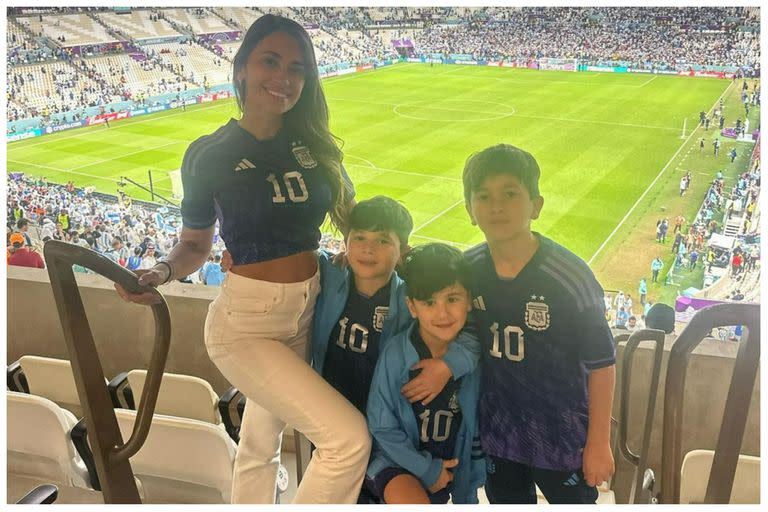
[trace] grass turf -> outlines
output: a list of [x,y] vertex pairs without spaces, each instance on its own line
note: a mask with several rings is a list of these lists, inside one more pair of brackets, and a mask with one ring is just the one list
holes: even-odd
[[[666,165],[656,188],[679,180],[673,160],[678,159],[698,138],[680,139],[685,117],[689,135],[695,127],[700,110],[709,110],[732,82],[726,80],[626,74],[554,72],[502,68],[401,64],[372,72],[329,79],[323,82],[330,108],[332,130],[344,141],[345,164],[355,184],[358,200],[382,193],[401,200],[415,218],[412,245],[439,239],[465,248],[483,240],[482,232],[470,224],[463,203],[461,172],[469,154],[501,141],[529,150],[537,159],[542,170],[540,186],[545,202],[541,218],[533,223],[534,228],[569,248],[586,260],[594,260],[598,275],[606,289],[637,280],[642,271],[625,269],[611,261],[631,234],[642,230],[632,223],[652,215],[652,208],[637,208],[618,236],[612,237],[596,259],[594,255]],[[147,184],[147,170],[152,168],[157,192],[171,196],[171,183],[167,171],[178,169],[188,143],[214,130],[237,112],[233,101],[222,101],[115,122],[108,128],[101,125],[8,144],[8,170],[46,176],[52,182],[74,181],[77,186],[92,185],[104,192],[115,193],[120,175]],[[690,196],[688,209],[696,211],[704,194]],[[137,188],[125,187],[130,196],[146,199],[148,195]],[[643,199],[651,204],[657,192],[651,188]],[[726,163],[727,143],[720,155]]]

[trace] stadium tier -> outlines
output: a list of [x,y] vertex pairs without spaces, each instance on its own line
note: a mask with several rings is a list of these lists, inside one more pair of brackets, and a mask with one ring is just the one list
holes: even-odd
[[[516,325],[477,321],[480,363],[463,353],[461,366],[505,364],[503,379],[525,377],[543,403],[529,405],[548,418],[537,434],[558,430],[558,441],[540,452],[569,452],[583,467],[563,473],[565,481],[531,483],[528,496],[493,497],[493,475],[510,469],[486,438],[467,435],[470,416],[464,392],[474,373],[448,380],[455,389],[434,399],[432,438],[428,434],[430,410],[421,404],[402,405],[421,422],[418,451],[451,442],[451,418],[463,423],[456,442],[472,445],[470,460],[480,468],[466,497],[455,494],[466,473],[456,473],[450,502],[547,501],[562,499],[549,486],[588,493],[578,499],[599,504],[760,503],[759,305],[761,289],[760,20],[758,7],[211,7],[11,7],[7,23],[7,450],[7,502],[221,504],[244,499],[234,483],[245,457],[245,411],[266,415],[272,405],[247,401],[215,356],[241,349],[231,364],[253,369],[244,356],[257,336],[264,360],[277,369],[279,354],[266,354],[279,334],[263,339],[237,323],[241,317],[260,327],[293,283],[282,275],[276,297],[247,296],[265,311],[238,311],[231,295],[242,270],[227,271],[222,213],[221,191],[210,181],[217,213],[210,252],[198,251],[200,268],[178,271],[189,227],[189,161],[197,158],[189,145],[226,123],[241,135],[232,82],[232,62],[251,23],[268,13],[300,22],[312,40],[332,131],[342,143],[344,173],[354,185],[356,203],[378,196],[390,197],[410,213],[409,246],[440,242],[462,250],[469,265],[505,292],[504,305],[520,300],[511,290],[537,269],[528,259],[517,276],[504,281],[492,248],[474,197],[465,201],[464,169],[470,155],[497,142],[519,145],[534,156],[542,174],[536,185],[546,201],[529,226],[540,236],[534,250],[541,269],[533,288],[553,278],[580,319],[590,317],[605,352],[593,369],[581,353],[566,352],[591,400],[615,381],[612,407],[602,407],[612,455],[598,454],[611,475],[596,485],[586,484],[587,447],[561,432],[563,421],[592,424],[595,405],[563,413],[543,390],[555,376],[533,371],[542,345],[552,345],[552,357],[588,337],[564,328],[566,301],[547,290],[526,293]],[[371,306],[378,297],[362,293],[352,257],[356,242],[394,255],[392,240],[346,238],[327,221],[319,227],[321,289],[310,342],[312,365],[333,386],[334,371],[350,375],[348,362],[328,364],[333,350],[364,355],[370,339],[390,357],[388,333],[396,307]],[[328,502],[298,490],[313,457],[321,466],[327,446],[314,449],[292,420],[266,464],[277,472],[275,486],[261,501]],[[283,171],[283,184],[268,167],[264,174],[275,217],[260,221],[279,243],[294,243],[292,235],[274,227],[280,206],[308,201],[314,149],[294,143],[286,158],[308,172]],[[136,273],[168,267],[168,282],[149,290],[165,299],[147,308],[128,303],[114,291],[114,282],[137,291]],[[260,181],[261,159],[237,155],[215,170]],[[486,205],[519,204],[529,183],[514,176],[514,183],[489,192]],[[496,287],[473,297],[474,315],[509,315],[512,307],[500,307]],[[324,372],[316,354],[319,311],[333,319]],[[258,386],[282,385],[276,401],[301,387],[302,378],[276,371]],[[344,284],[344,311],[327,313],[337,273]],[[268,268],[266,284],[283,269],[276,258],[249,262],[249,270]],[[480,423],[498,419],[502,398],[477,413]],[[225,318],[220,345],[208,345],[215,319]],[[237,197],[254,202],[256,186],[244,180]],[[364,488],[357,503],[384,503],[384,498]],[[322,258],[345,252],[344,271]],[[131,454],[111,448],[135,436]],[[314,372],[314,384],[299,390],[306,396],[323,387]],[[294,404],[286,405],[294,419],[307,420]],[[372,317],[370,331],[351,316]],[[290,352],[291,370],[307,366]],[[388,301],[402,290],[385,283]],[[550,237],[574,253],[562,251],[540,237]],[[420,349],[423,333],[405,344]],[[405,472],[389,461],[393,475]],[[407,444],[398,437],[395,454]]]

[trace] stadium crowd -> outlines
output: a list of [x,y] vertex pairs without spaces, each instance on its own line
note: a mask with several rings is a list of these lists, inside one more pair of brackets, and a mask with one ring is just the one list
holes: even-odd
[[[181,226],[179,209],[133,201],[124,194],[110,196],[75,187],[71,182],[64,185],[49,183],[45,177],[33,179],[18,173],[10,173],[7,179],[7,262],[11,265],[45,268],[41,257],[43,244],[49,240],[59,240],[76,244],[100,253],[131,270],[150,268],[177,244]],[[222,253],[225,248],[217,230],[212,251],[202,268],[181,281],[219,286],[224,278],[220,265]],[[344,243],[325,233],[320,240],[322,248],[336,253],[344,249]],[[81,266],[77,271],[87,273]]]
[[707,8],[703,9],[607,7],[555,8],[495,8],[484,9],[482,15],[467,23],[453,26],[434,24],[420,33],[416,40],[417,52],[424,54],[470,54],[477,59],[505,59],[558,58],[592,61],[627,61],[638,67],[678,68],[695,65],[759,66],[759,33],[733,31],[732,27],[743,14],[738,8]]
[[[526,59],[550,57],[590,61],[611,60],[629,61],[643,67],[687,69],[691,65],[729,65],[759,68],[759,41],[752,29],[760,24],[750,9],[734,7],[677,8],[667,7],[577,7],[535,8],[496,7],[475,8],[333,7],[272,8],[303,23],[320,27],[315,32],[320,66],[338,65],[343,62],[354,64],[399,56],[396,49],[375,35],[375,27],[411,27],[416,51],[423,54],[467,54],[486,59]],[[75,57],[66,42],[49,37],[43,32],[31,34],[27,17],[33,10],[13,8],[9,11],[8,57],[7,77],[10,120],[35,118],[44,112],[21,91],[24,81],[36,81],[47,65],[40,66],[39,70],[17,70],[15,66],[38,62],[57,62],[63,72],[55,90],[37,89],[49,113],[70,111],[73,105],[105,105],[111,102],[172,91],[180,92],[182,79],[203,85],[202,77],[192,78],[188,71],[162,60],[152,45],[141,45],[124,33],[126,48],[119,44],[92,51],[122,52],[132,45],[148,57],[143,64],[148,69],[160,68],[167,73],[166,83],[132,83],[117,65],[114,70],[120,81],[108,80],[86,59]],[[100,8],[34,8],[36,18],[83,11],[97,17]],[[212,70],[221,65],[222,52],[193,33],[194,41],[209,50]],[[206,9],[198,8],[197,16],[216,16]],[[191,32],[191,27],[177,27],[180,36]],[[162,9],[156,9],[151,16],[165,18]],[[119,27],[109,26],[111,32],[121,34]],[[270,8],[258,8],[259,12],[269,12]],[[39,42],[49,40],[47,47]]]

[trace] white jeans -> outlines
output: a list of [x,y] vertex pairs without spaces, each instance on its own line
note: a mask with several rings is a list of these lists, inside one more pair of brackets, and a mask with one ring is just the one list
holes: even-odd
[[371,444],[365,417],[306,363],[315,302],[320,288],[319,272],[305,282],[282,284],[250,279],[228,272],[219,296],[211,303],[205,326],[205,342],[209,356],[225,377],[247,397],[233,477],[232,503],[275,503],[277,470],[279,466],[282,435],[287,422],[302,433],[317,447],[298,488],[294,503],[356,504],[367,465]]

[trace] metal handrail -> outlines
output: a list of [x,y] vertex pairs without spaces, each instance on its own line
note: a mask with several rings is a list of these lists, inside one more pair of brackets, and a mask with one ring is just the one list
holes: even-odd
[[[106,503],[141,503],[128,458],[139,451],[147,437],[154,412],[170,344],[170,315],[164,298],[155,288],[140,286],[135,274],[92,250],[61,241],[51,240],[46,242],[43,249],[54,297],[61,322],[79,397],[91,437],[97,471]],[[113,281],[132,293],[152,292],[160,299],[160,303],[151,306],[155,322],[154,346],[147,376],[147,382],[143,390],[132,435],[124,444],[105,382],[104,374],[72,268],[73,263],[87,268]]]
[[[655,407],[658,391],[665,340],[665,332],[655,329],[643,329],[634,332],[628,339],[622,357],[621,393],[619,429],[619,446],[622,454],[634,467],[633,478],[628,501],[631,505],[635,501],[637,490],[642,488],[643,476],[638,469],[647,464]],[[639,456],[632,452],[628,444],[629,404],[632,364],[634,355],[639,345],[642,341],[654,341],[654,346],[652,372],[642,438]]]
[[760,337],[759,304],[731,303],[713,305],[698,311],[675,341],[670,352],[665,389],[662,450],[661,503],[679,503],[682,460],[682,429],[685,380],[690,354],[715,327],[734,325],[744,325],[744,329],[733,371],[706,492],[705,503],[729,503],[759,362],[760,350]]

